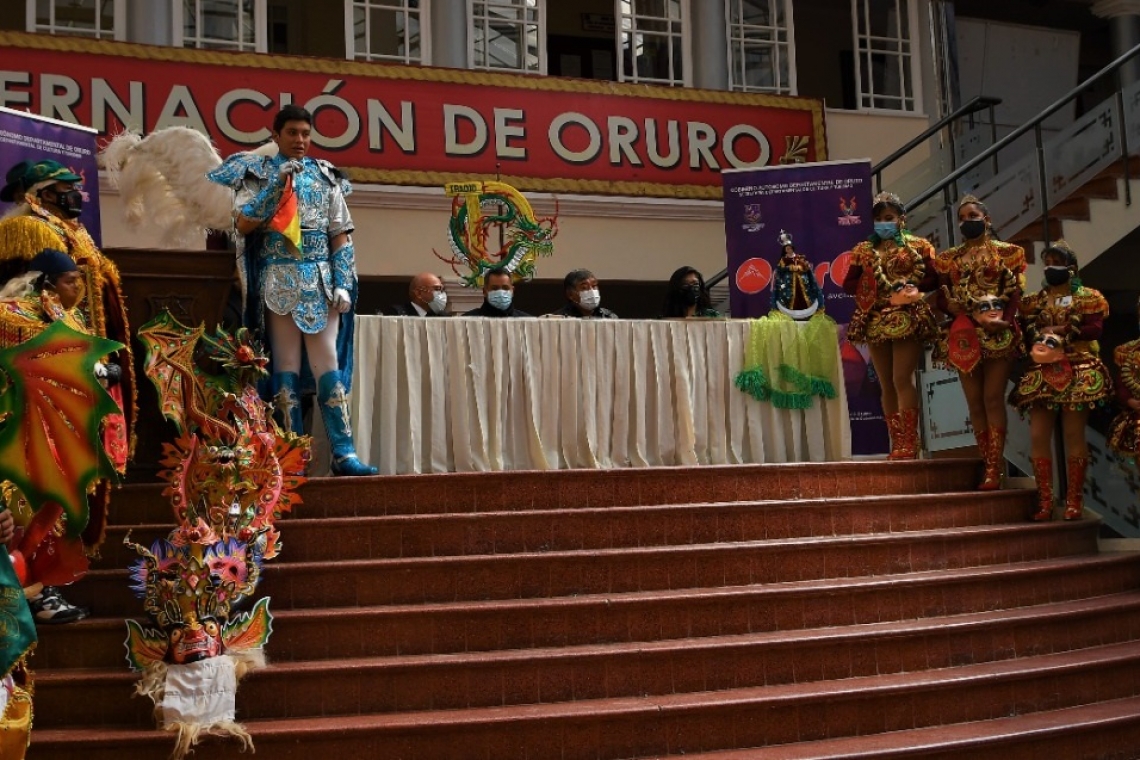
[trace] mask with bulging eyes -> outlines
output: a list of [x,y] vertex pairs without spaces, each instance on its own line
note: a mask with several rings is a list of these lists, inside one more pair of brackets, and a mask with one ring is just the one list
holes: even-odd
[[902,280],[894,282],[891,286],[891,294],[889,298],[889,303],[894,306],[899,306],[913,303],[921,298],[921,294],[918,289],[916,284]]
[[1004,300],[993,296],[989,296],[976,301],[972,310],[972,314],[976,322],[980,323],[990,323],[1003,321],[1004,311],[1006,304]]
[[1065,359],[1064,342],[1061,337],[1051,333],[1045,333],[1040,335],[1035,339],[1030,354],[1034,362],[1038,364],[1050,364]]

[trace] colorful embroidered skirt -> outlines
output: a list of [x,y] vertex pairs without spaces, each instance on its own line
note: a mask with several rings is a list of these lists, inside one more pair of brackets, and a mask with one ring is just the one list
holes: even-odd
[[938,336],[938,328],[932,311],[925,301],[901,306],[888,306],[867,311],[857,309],[851,320],[847,334],[848,340],[854,343],[876,344],[907,340],[916,340],[924,344],[932,342]]
[[1112,395],[1113,385],[1105,366],[1099,358],[1090,354],[1082,354],[1070,358],[1068,367],[1062,367],[1062,362],[1046,365],[1033,364],[1010,395],[1010,403],[1022,412],[1034,407],[1073,409],[1079,410],[1102,405]]

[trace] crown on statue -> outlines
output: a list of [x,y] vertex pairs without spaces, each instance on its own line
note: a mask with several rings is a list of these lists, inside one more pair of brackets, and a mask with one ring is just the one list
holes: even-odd
[[781,228],[778,238],[778,242],[781,248],[782,249],[793,244],[793,239],[791,235]]

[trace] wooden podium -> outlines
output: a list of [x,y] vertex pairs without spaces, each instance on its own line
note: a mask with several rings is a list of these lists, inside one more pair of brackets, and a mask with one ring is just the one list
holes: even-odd
[[[221,321],[235,281],[235,260],[233,251],[219,250],[182,251],[112,248],[101,251],[119,267],[132,336],[143,325],[164,310],[169,310],[175,318],[187,325],[205,324],[210,332]],[[155,389],[143,372],[145,349],[134,336],[133,345],[138,407],[135,456],[127,471],[126,482],[148,482],[156,479],[163,442],[172,441],[176,434],[174,426],[162,417]]]

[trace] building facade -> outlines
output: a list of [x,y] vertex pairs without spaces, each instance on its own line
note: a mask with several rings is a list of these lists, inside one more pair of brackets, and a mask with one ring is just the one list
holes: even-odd
[[[827,158],[881,160],[975,94],[1002,97],[994,130],[1008,131],[1140,39],[1140,3],[1132,0],[1009,0],[999,3],[964,0],[402,0],[28,0],[0,19],[0,29],[152,45],[451,69],[817,99],[824,104]],[[725,265],[723,221],[717,200],[538,192],[531,195],[539,211],[561,216],[555,260],[541,263],[538,278],[555,279],[571,268],[588,267],[607,280],[662,281],[677,267],[688,263],[711,275]],[[353,196],[361,275],[397,279],[441,264],[431,251],[444,249],[449,202],[439,186],[364,182]],[[935,139],[921,145],[885,172],[885,183],[905,195],[924,189],[957,159],[943,140]],[[105,194],[104,241],[109,246],[156,244],[126,230],[113,191]],[[0,92],[8,107],[20,107],[18,81]],[[1071,115],[1062,114],[1049,128],[1062,129]]]

